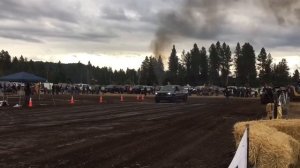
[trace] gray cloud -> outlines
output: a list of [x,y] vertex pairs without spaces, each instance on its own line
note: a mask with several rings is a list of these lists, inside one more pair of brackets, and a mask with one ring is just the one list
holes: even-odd
[[46,42],[50,40],[59,39],[67,40],[88,41],[102,42],[114,38],[118,37],[118,35],[107,27],[93,28],[93,24],[86,21],[86,17],[80,10],[78,2],[69,3],[53,0],[54,1],[31,0],[2,0],[0,3],[0,19],[1,23],[0,28],[0,37],[6,38],[38,43],[43,41]]
[[181,9],[173,11],[169,13],[161,13],[161,21],[158,29],[155,35],[155,39],[152,43],[153,51],[154,55],[158,56],[158,55],[162,54],[167,46],[169,46],[173,39],[177,37],[186,37],[204,39],[211,39],[217,37],[221,33],[225,33],[222,31],[226,31],[219,25],[224,25],[227,18],[224,6],[229,6],[234,1],[230,0],[225,1],[219,0],[186,0],[182,6]]
[[[6,35],[1,37],[33,42],[48,41],[50,37],[51,39],[58,38],[68,40],[76,39],[75,40],[102,42],[113,38],[117,38],[126,33],[143,32],[149,33],[154,31],[156,17],[153,14],[151,10],[157,8],[155,3],[149,2],[142,0],[138,2],[129,0],[125,2],[123,1],[115,0],[115,2],[102,0],[95,0],[90,4],[75,0],[73,1],[63,1],[55,0],[51,1],[43,0],[2,0],[0,3],[0,21],[10,21],[14,22],[0,25],[0,32]],[[126,15],[125,10],[131,12],[136,13],[137,17],[135,20]],[[90,11],[88,4],[89,5],[93,5],[93,10],[98,9],[99,11]],[[96,15],[100,10],[101,17],[93,17],[92,13]],[[152,5],[144,5],[148,3]]]
[[103,7],[101,11],[103,14],[104,15],[103,18],[111,20],[123,21],[127,21],[131,20],[125,15],[125,13],[124,9],[117,8]]
[[41,43],[43,38],[45,42],[47,40],[44,38],[54,38],[67,39],[71,40],[71,39],[75,40],[86,41],[95,41],[102,42],[112,38],[118,37],[116,35],[110,34],[102,34],[95,32],[87,32],[78,34],[74,33],[70,33],[68,34],[64,32],[54,32],[46,31],[34,32],[28,33],[31,35],[21,35],[21,32],[17,32],[11,31],[1,32],[0,30],[0,36],[4,38],[16,39],[19,40],[31,42],[34,42]]
[[29,42],[38,43],[42,43],[42,41],[38,39],[34,38],[24,35],[15,34],[4,32],[6,33],[0,32],[0,37],[4,38],[20,40]]
[[[155,34],[155,37],[151,44],[154,55],[163,54],[165,50],[170,48],[172,41],[173,43],[176,39],[189,38],[205,40],[218,40],[222,39],[225,41],[242,41],[242,40],[258,42],[270,42],[266,46],[289,45],[298,45],[296,38],[290,37],[286,40],[284,35],[278,33],[278,30],[292,29],[294,25],[300,25],[300,6],[298,0],[288,0],[284,1],[280,0],[256,0],[250,2],[246,0],[185,0],[179,9],[169,12],[160,14],[160,20],[158,28]],[[242,31],[240,30],[244,25],[233,23],[231,16],[238,17],[239,13],[253,23],[248,25],[249,26]],[[247,5],[246,12],[250,7],[253,11],[246,14],[244,12],[241,8],[245,8]],[[272,29],[274,26],[278,28],[276,32],[268,33],[268,30]],[[277,24],[269,21],[272,17],[276,19]],[[236,15],[232,15],[236,8],[240,8]],[[262,22],[260,26],[256,25],[257,22]],[[268,41],[263,39],[272,39],[272,41]],[[260,16],[255,12],[260,11]],[[233,36],[238,38],[232,40]],[[279,37],[276,39],[271,36]],[[252,39],[255,35],[256,39]],[[294,33],[298,31],[297,30],[292,32]]]
[[264,8],[274,16],[279,24],[280,24],[299,23],[300,19],[300,13],[299,12],[300,8],[298,0],[264,0],[258,2],[261,3]]
[[79,31],[75,29],[75,27],[61,23],[56,23],[58,24],[54,26],[60,28],[56,29],[50,29],[44,26],[38,24],[34,26],[26,26],[22,27],[22,22],[20,26],[7,26],[5,27],[0,25],[0,36],[4,38],[16,39],[19,40],[31,42],[37,42],[39,43],[43,41],[47,41],[50,39],[65,39],[69,40],[90,41],[96,41],[101,42],[105,41],[109,39],[118,37],[118,35],[108,30],[106,31],[101,31],[103,32],[87,29],[79,32]]
[[77,13],[69,6],[64,6],[62,1],[34,1],[34,3],[31,3],[31,1],[21,0],[1,0],[0,3],[0,15],[2,19],[4,18],[18,20],[28,20],[28,19],[32,20],[45,18],[49,18],[63,21],[68,22],[77,22],[77,20],[74,14]]
[[[300,6],[298,0],[175,0],[91,0],[87,1],[77,0],[64,1],[56,0],[0,0],[0,31],[1,43],[6,43],[6,39],[20,40],[31,43],[27,46],[34,48],[36,43],[45,48],[51,48],[55,51],[71,52],[102,51],[119,53],[130,52],[148,53],[150,41],[154,55],[170,53],[172,42],[176,47],[187,49],[195,42],[206,46],[218,40],[234,45],[238,42],[249,42],[257,47],[278,48],[285,46],[299,48],[300,40],[298,28],[300,24]],[[31,49],[30,52],[36,49]]]

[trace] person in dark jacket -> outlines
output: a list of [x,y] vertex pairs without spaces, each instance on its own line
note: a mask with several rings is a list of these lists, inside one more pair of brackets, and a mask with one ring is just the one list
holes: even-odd
[[28,83],[26,83],[24,90],[25,93],[24,106],[28,106],[29,104],[29,100],[31,95],[31,91],[30,84]]

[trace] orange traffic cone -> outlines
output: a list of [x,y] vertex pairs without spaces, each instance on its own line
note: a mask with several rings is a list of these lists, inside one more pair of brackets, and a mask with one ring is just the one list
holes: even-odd
[[123,95],[121,95],[120,98],[120,102],[123,102],[124,100]]
[[33,106],[32,103],[32,98],[30,96],[28,107],[32,107]]
[[74,104],[74,99],[72,95],[70,102],[70,104]]
[[139,101],[139,97],[141,96],[137,95],[136,100]]
[[103,103],[103,98],[104,97],[100,96],[99,101],[99,103]]

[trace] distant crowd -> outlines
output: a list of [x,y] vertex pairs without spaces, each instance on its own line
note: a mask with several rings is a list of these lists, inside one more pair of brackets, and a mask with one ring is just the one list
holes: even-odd
[[0,83],[0,91],[2,92],[6,92],[17,93],[17,91],[21,90],[21,84],[11,83]]

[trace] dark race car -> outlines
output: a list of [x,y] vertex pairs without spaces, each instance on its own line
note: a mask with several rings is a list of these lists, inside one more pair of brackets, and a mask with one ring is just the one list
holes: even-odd
[[155,93],[155,102],[158,103],[163,100],[166,100],[172,102],[176,102],[177,100],[181,100],[186,102],[188,97],[188,92],[181,87],[182,86],[176,85],[166,85],[161,87],[160,90]]

